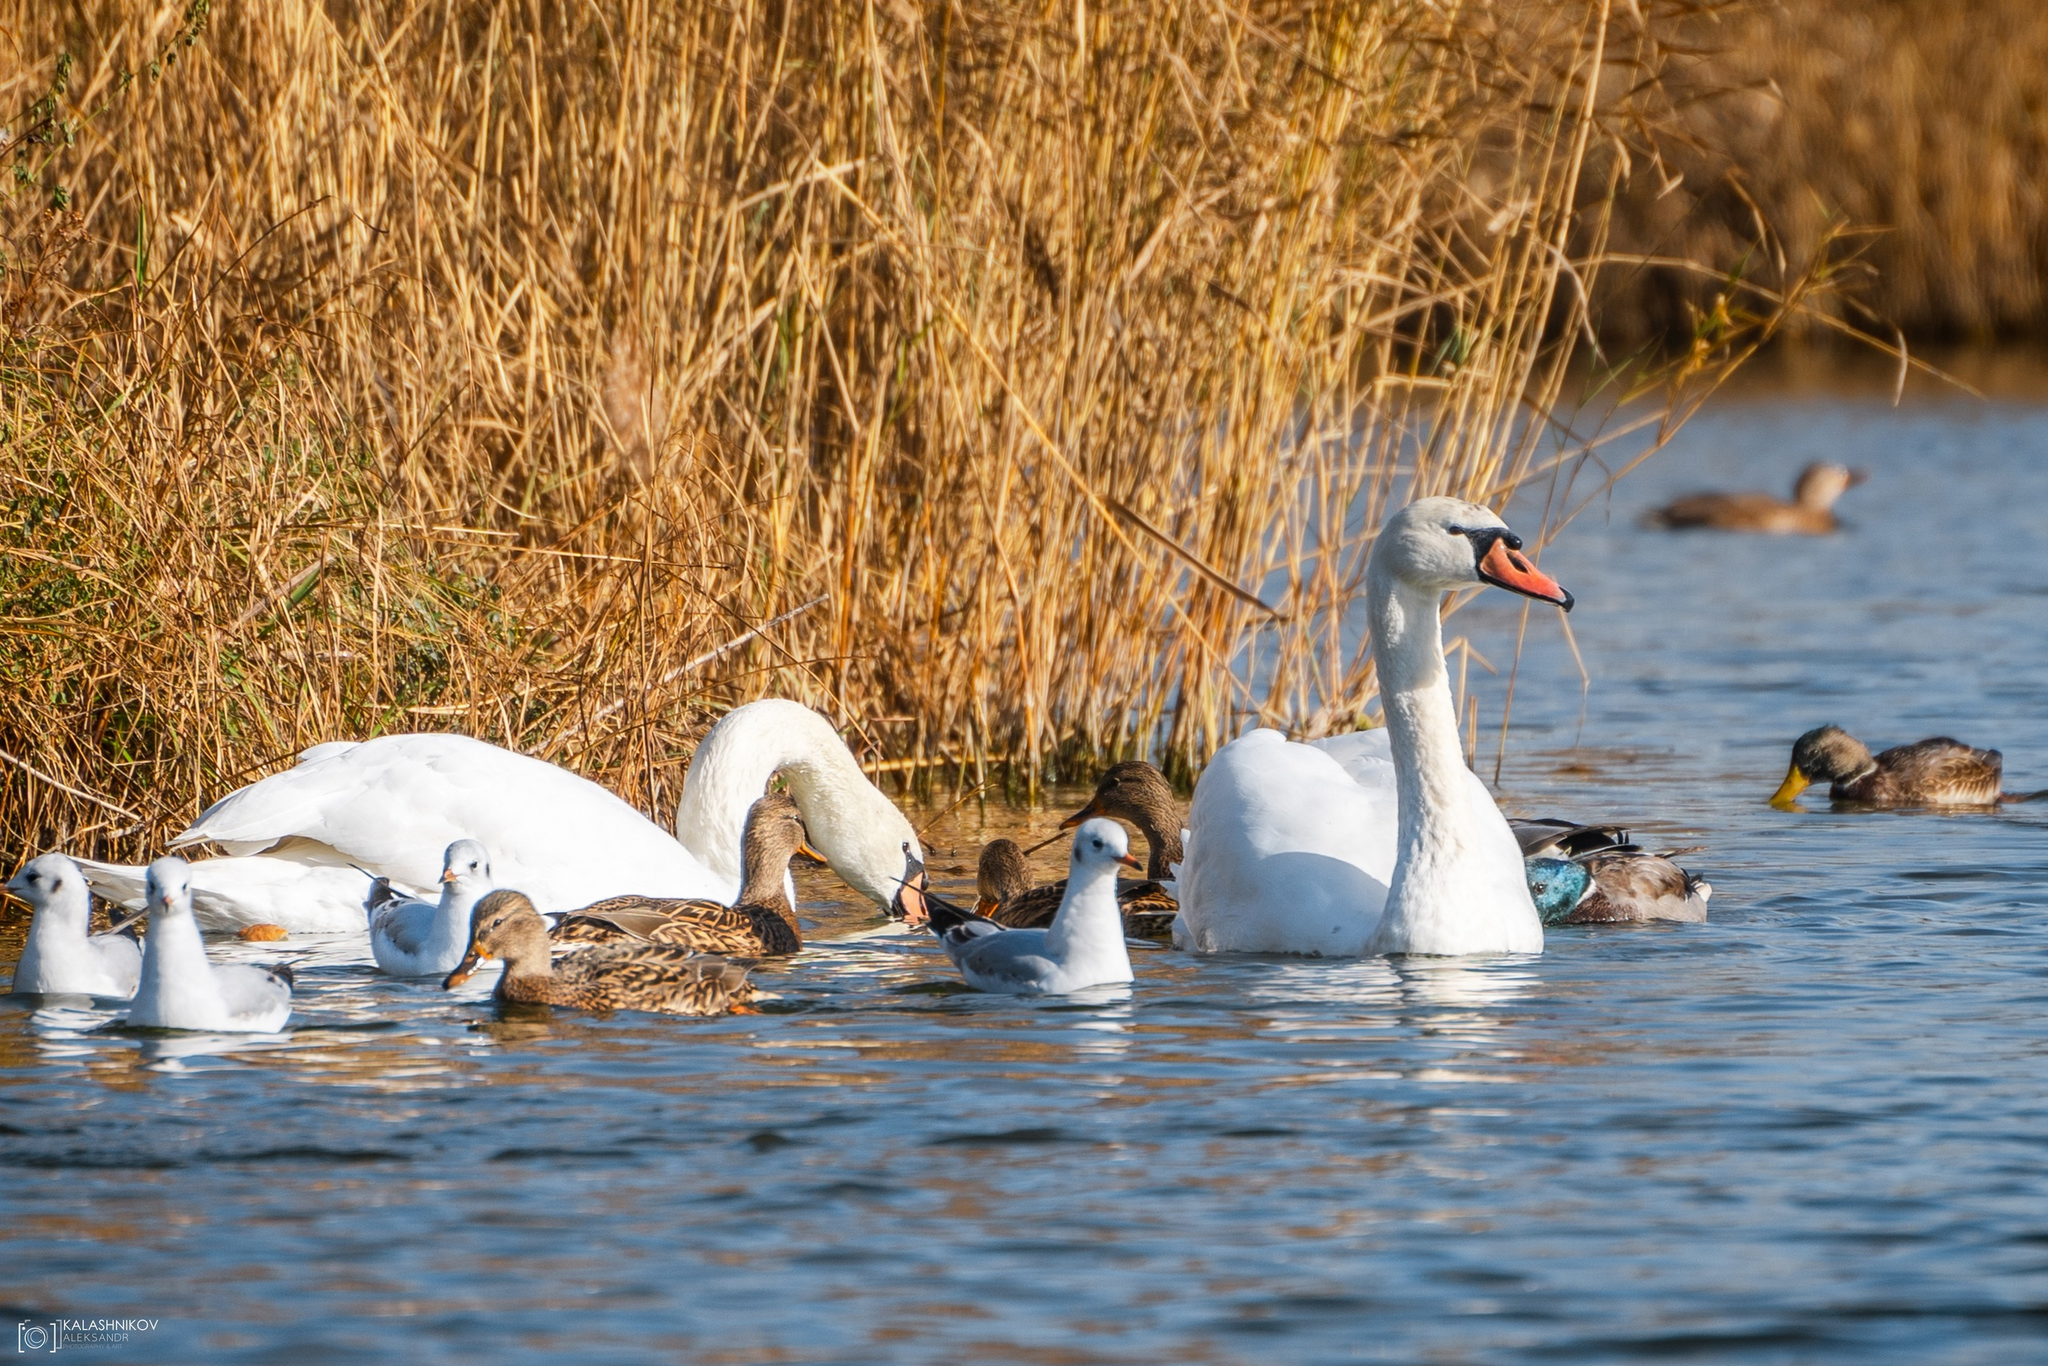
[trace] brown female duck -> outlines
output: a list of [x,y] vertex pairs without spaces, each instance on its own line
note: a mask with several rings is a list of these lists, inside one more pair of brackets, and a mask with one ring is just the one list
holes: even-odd
[[[1089,803],[1061,823],[1062,830],[1075,828],[1090,818],[1107,816],[1134,824],[1148,843],[1147,880],[1119,882],[1118,901],[1124,913],[1127,934],[1143,938],[1169,937],[1178,902],[1163,884],[1174,878],[1173,866],[1182,859],[1180,812],[1170,785],[1156,767],[1141,760],[1117,763],[1103,774]],[[1000,839],[985,845],[979,863],[976,913],[1012,929],[1049,927],[1065,895],[1066,879],[1033,887],[1022,849],[1012,840]]]
[[633,940],[591,946],[554,962],[547,926],[528,898],[517,891],[497,890],[480,899],[474,908],[470,945],[461,963],[443,980],[445,990],[467,981],[483,958],[500,958],[506,966],[493,994],[497,1002],[559,1006],[590,1011],[636,1010],[683,1015],[717,1015],[744,1008],[758,996],[743,966],[673,945]]
[[744,881],[738,901],[730,907],[711,900],[622,896],[609,898],[559,917],[549,933],[560,944],[641,941],[676,946],[697,952],[752,958],[796,954],[802,947],[802,934],[787,892],[786,875],[791,856],[811,853],[796,802],[787,792],[770,792],[750,807],[742,838]]
[[1825,725],[1806,732],[1795,743],[1787,775],[1769,803],[1789,809],[1804,790],[1814,782],[1829,781],[1831,800],[1877,806],[1984,806],[2015,798],[2002,793],[2002,756],[1999,751],[1974,748],[1948,737],[1935,737],[1872,754],[1868,747],[1835,725]]
[[1829,534],[1840,528],[1832,506],[1847,489],[1866,480],[1867,473],[1837,464],[1817,462],[1808,465],[1798,476],[1790,502],[1760,491],[1726,493],[1710,492],[1689,495],[1646,515],[1645,521],[1648,526],[1670,529],[1708,529],[1776,534]]

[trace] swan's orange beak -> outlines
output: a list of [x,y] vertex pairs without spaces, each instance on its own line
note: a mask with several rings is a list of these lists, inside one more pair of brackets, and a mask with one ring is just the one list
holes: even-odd
[[1554,579],[1543,573],[1517,548],[1509,544],[1509,536],[1503,534],[1494,539],[1478,564],[1479,576],[1486,582],[1535,599],[1552,603],[1570,612],[1575,598]]
[[922,927],[928,923],[929,917],[922,888],[911,882],[899,883],[899,890],[895,899],[895,906],[908,928]]

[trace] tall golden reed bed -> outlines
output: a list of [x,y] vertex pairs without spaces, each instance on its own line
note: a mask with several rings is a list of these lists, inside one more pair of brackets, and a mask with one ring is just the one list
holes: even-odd
[[[1616,184],[1654,158],[1667,7],[1633,4],[855,2],[274,4],[187,8],[7,0],[0,7],[0,104],[10,129],[0,330],[0,831],[11,850],[57,841],[139,854],[213,798],[331,737],[452,727],[567,764],[665,812],[694,739],[724,705],[771,692],[814,702],[885,768],[947,783],[1038,777],[1137,749],[1191,768],[1253,716],[1300,730],[1353,725],[1372,705],[1370,664],[1332,628],[1360,591],[1367,531],[1408,482],[1498,503],[1528,479],[1562,490],[1600,414],[1653,382],[1604,355],[1574,370]],[[1770,300],[1727,290],[1634,422],[1668,426],[1770,326]]]

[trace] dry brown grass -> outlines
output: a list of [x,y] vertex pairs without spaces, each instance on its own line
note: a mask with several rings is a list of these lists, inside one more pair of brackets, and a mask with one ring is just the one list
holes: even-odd
[[[215,797],[319,739],[450,726],[578,767],[654,810],[672,805],[692,738],[722,705],[769,692],[813,701],[870,754],[949,780],[1140,749],[1192,766],[1253,714],[1302,730],[1353,724],[1371,702],[1370,666],[1334,629],[1360,591],[1367,532],[1408,485],[1496,502],[1583,455],[1600,415],[1567,402],[1614,189],[1666,121],[1657,5],[1345,3],[881,3],[249,5],[220,11],[8,0],[0,6],[0,108],[12,114],[0,411],[0,748],[37,771],[4,770],[0,826],[13,849],[62,838],[137,852]],[[1771,324],[1739,297],[1701,315],[1689,350],[1656,377],[1595,365],[1600,406],[1662,384],[1644,420],[1669,427]]]
[[[1916,339],[1958,343],[2048,334],[2048,45],[2048,7],[2031,0],[1890,0],[1781,0],[1722,8],[1707,21],[1683,25],[1679,43],[1694,50],[1667,67],[1672,97],[1682,108],[1663,143],[1674,188],[1642,176],[1624,200],[1613,239],[1624,250],[1710,261],[1734,260],[1768,223],[1769,248],[1750,255],[1756,269],[1798,272],[1843,248],[1842,229],[1858,230],[1854,288],[1835,292],[1830,312],[1890,336],[1894,325]],[[1603,315],[1611,335],[1685,332],[1714,287],[1688,271],[1610,271]]]

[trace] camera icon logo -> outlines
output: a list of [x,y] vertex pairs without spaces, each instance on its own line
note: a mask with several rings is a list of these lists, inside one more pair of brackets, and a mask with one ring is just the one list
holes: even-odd
[[17,1326],[17,1353],[22,1354],[50,1349],[51,1341],[51,1332],[47,1325],[21,1322]]

